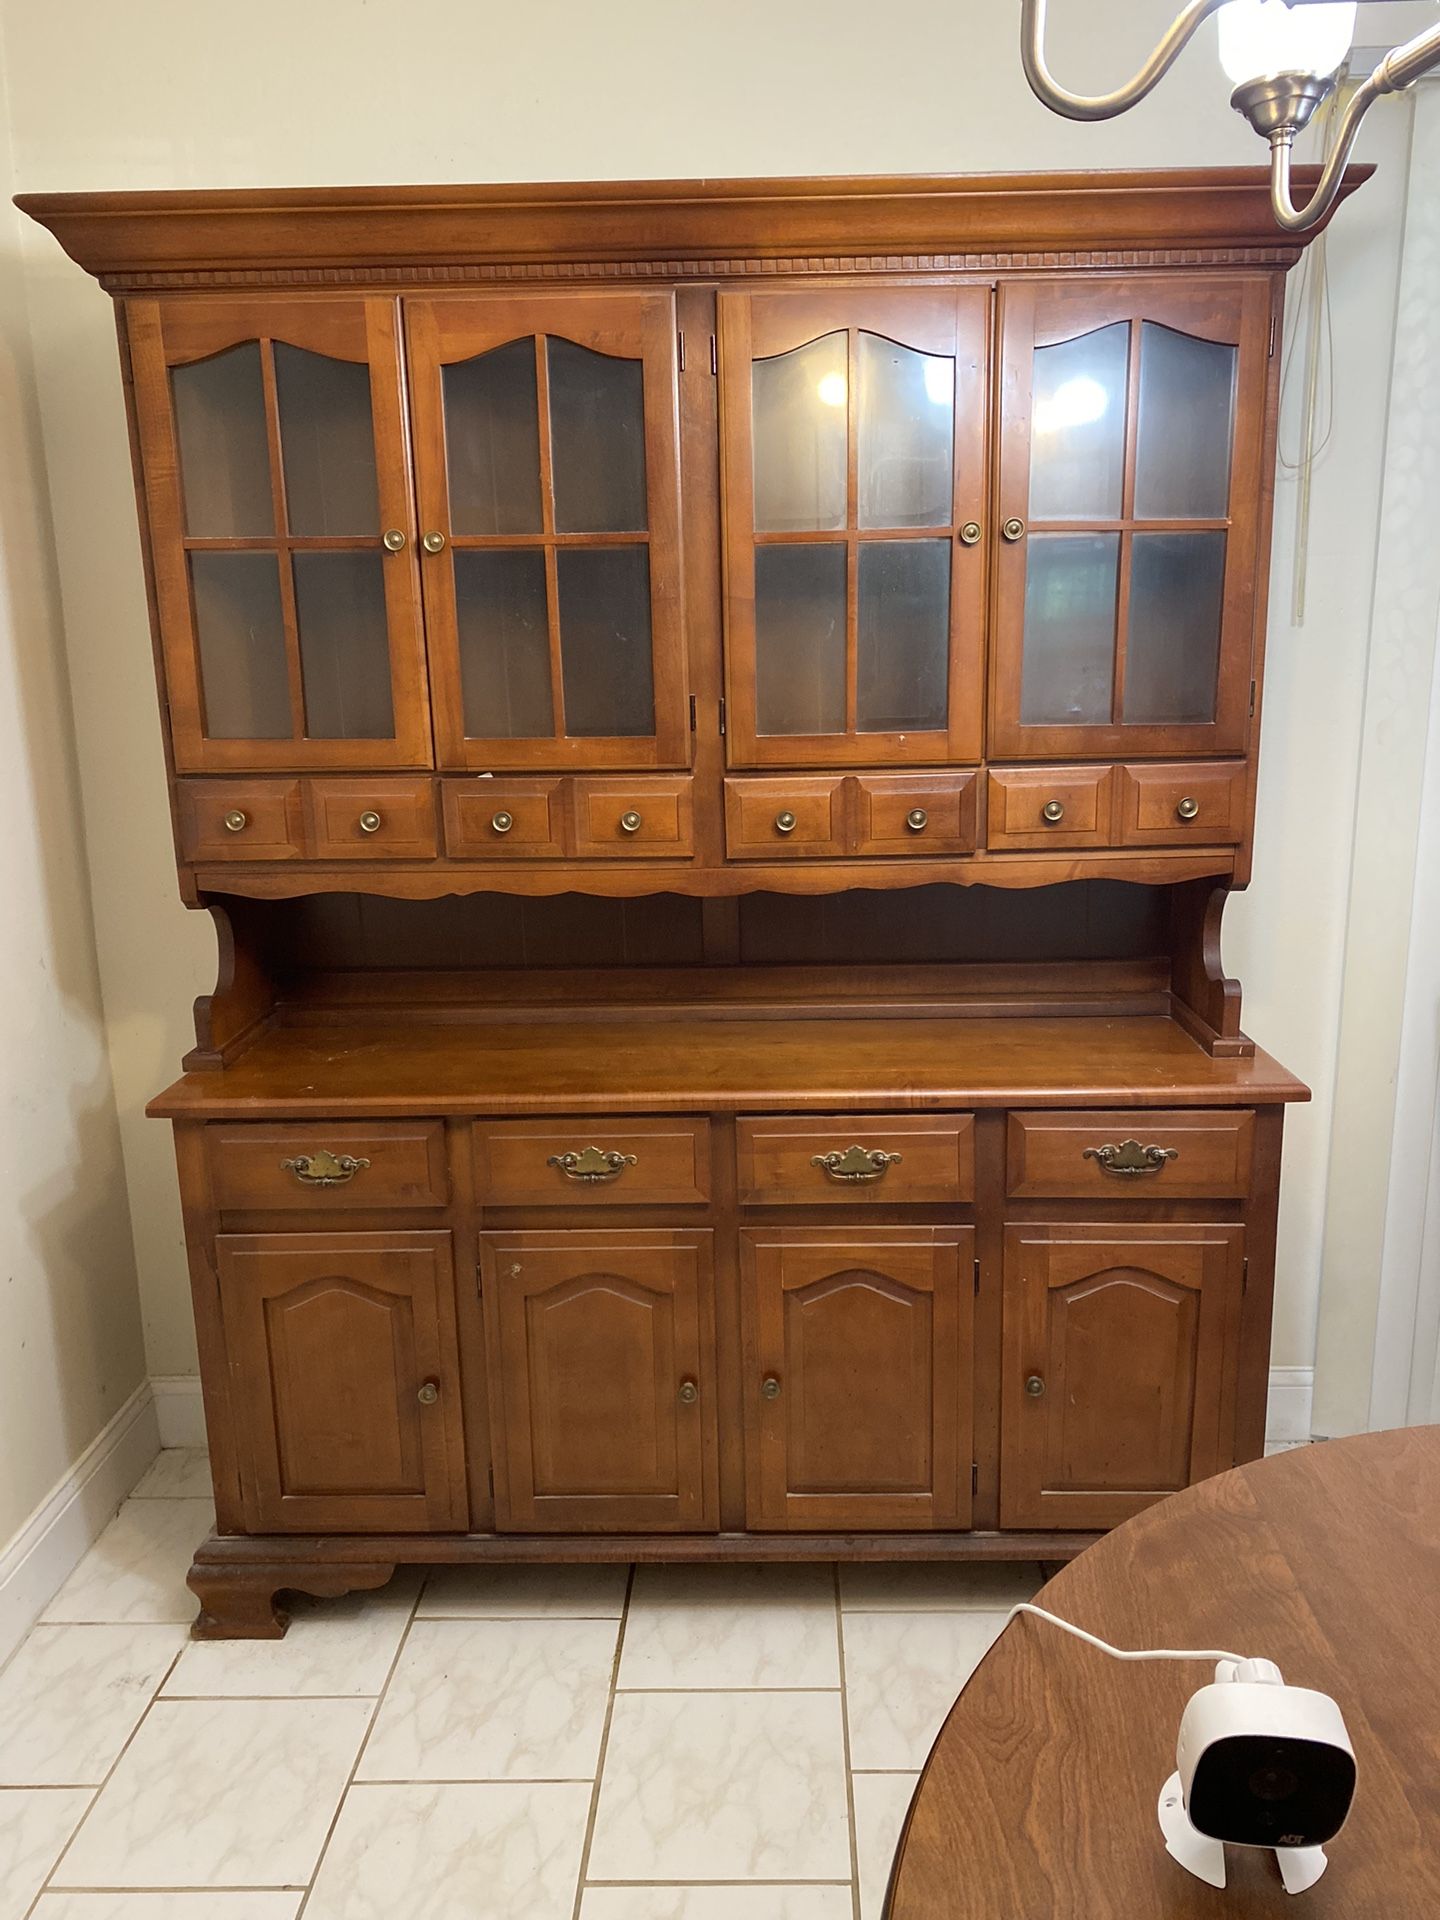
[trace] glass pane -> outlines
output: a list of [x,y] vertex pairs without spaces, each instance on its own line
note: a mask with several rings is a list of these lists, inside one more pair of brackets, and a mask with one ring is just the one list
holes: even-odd
[[297,617],[307,738],[392,739],[394,726],[382,556],[374,551],[297,552],[293,554]]
[[1227,534],[1219,530],[1189,533],[1137,533],[1133,538],[1123,717],[1128,724],[1208,723],[1215,717]]
[[566,340],[547,338],[547,353],[555,522],[559,532],[643,532],[648,526],[644,426],[644,379],[642,363],[593,351]]
[[364,535],[380,531],[369,366],[338,360],[276,341],[273,347],[289,531],[299,535]]
[[761,531],[815,531],[839,529],[846,525],[847,489],[847,334],[839,331],[781,355],[755,362],[752,371],[755,528]]
[[647,736],[655,731],[653,692],[648,551],[644,546],[600,548],[563,548],[556,553],[562,676],[566,733],[570,736]]
[[1136,516],[1159,518],[1218,518],[1227,513],[1237,355],[1235,346],[1203,340],[1147,321],[1142,323],[1135,503]]
[[944,727],[947,715],[950,555],[949,541],[869,541],[860,546],[858,564],[857,728],[861,733]]
[[292,735],[284,629],[277,555],[263,552],[193,552],[190,563],[206,733],[212,739],[286,739]]
[[275,531],[259,343],[247,342],[209,359],[171,369],[171,381],[187,534],[204,538],[246,538],[272,536]]
[[1119,546],[1119,534],[1040,534],[1030,535],[1027,562],[1021,713],[1022,724],[1107,724],[1111,722]]
[[554,735],[549,658],[549,639],[544,556],[539,550],[456,550],[453,554],[465,735],[472,738],[542,738]]
[[755,600],[757,732],[763,735],[844,733],[846,720],[846,548],[837,543],[757,547]]
[[475,358],[441,368],[451,522],[453,533],[486,535],[541,532],[538,408],[534,340],[523,337]]
[[859,525],[863,527],[925,527],[949,525],[952,513],[953,474],[954,360],[920,353],[888,339],[861,332],[857,348],[857,472]]
[[1030,513],[1034,519],[1111,518],[1121,514],[1129,322],[1120,321],[1078,338],[1035,350],[1033,361],[1031,436]]

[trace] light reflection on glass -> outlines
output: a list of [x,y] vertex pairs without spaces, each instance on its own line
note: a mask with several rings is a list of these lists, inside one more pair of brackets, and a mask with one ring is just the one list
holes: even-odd
[[1087,376],[1076,376],[1060,384],[1048,398],[1037,403],[1034,410],[1033,427],[1036,433],[1047,433],[1090,423],[1099,419],[1107,409],[1109,397],[1099,382]]
[[838,372],[829,372],[818,382],[817,395],[824,404],[834,407],[843,407],[847,397],[847,384],[845,376]]

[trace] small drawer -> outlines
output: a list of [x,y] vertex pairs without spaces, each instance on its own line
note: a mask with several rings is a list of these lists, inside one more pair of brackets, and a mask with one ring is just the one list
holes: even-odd
[[967,1114],[768,1118],[741,1118],[737,1123],[738,1199],[743,1204],[798,1205],[846,1203],[895,1204],[968,1201],[974,1196],[973,1118]]
[[793,777],[730,777],[724,782],[727,856],[742,859],[777,859],[824,856],[839,857],[845,853],[844,778],[797,776]]
[[444,779],[440,784],[445,850],[451,857],[519,860],[563,858],[563,781],[557,778],[503,778]]
[[1120,843],[1126,845],[1164,845],[1197,841],[1207,845],[1236,844],[1243,838],[1247,787],[1247,768],[1244,762],[1136,765],[1120,767]]
[[1115,771],[1111,766],[1091,767],[990,769],[988,776],[987,799],[988,819],[987,846],[996,851],[1045,848],[1066,849],[1107,846],[1112,843],[1112,801]]
[[305,783],[311,849],[316,859],[431,859],[438,853],[433,784],[428,777],[402,779],[360,776],[315,778]]
[[342,1210],[441,1207],[448,1203],[449,1187],[443,1123],[436,1121],[267,1125],[253,1122],[210,1125],[205,1132],[214,1205],[222,1210]]
[[299,781],[249,778],[219,781],[181,780],[177,786],[179,833],[183,857],[195,862],[280,861],[301,858],[304,852],[303,825]]
[[854,853],[875,856],[952,855],[975,851],[978,781],[974,773],[953,774],[865,774],[854,776]]
[[1254,1112],[1121,1110],[1100,1112],[1028,1112],[1009,1115],[1007,1138],[1007,1184],[1010,1195],[1022,1198],[1098,1198],[1140,1201],[1177,1198],[1242,1199],[1250,1193]]
[[576,857],[620,859],[642,856],[693,858],[693,781],[689,775],[653,777],[583,777],[573,780]]
[[476,1198],[484,1205],[497,1206],[704,1204],[711,1194],[710,1128],[707,1119],[557,1119],[480,1122],[473,1129]]

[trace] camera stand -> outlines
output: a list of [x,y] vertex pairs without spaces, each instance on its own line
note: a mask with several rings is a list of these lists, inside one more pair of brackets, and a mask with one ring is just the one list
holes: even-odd
[[[1199,1832],[1189,1820],[1178,1772],[1171,1775],[1162,1787],[1157,1808],[1160,1827],[1169,1853],[1189,1873],[1220,1890],[1226,1886],[1225,1848],[1222,1842]],[[1284,1887],[1289,1894],[1298,1894],[1312,1887],[1325,1872],[1328,1862],[1322,1846],[1306,1848],[1274,1848]]]

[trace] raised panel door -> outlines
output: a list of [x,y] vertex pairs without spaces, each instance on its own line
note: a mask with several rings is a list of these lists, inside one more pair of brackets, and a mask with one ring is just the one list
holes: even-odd
[[1233,1365],[1243,1281],[1243,1229],[1239,1226],[1043,1224],[1006,1229],[1003,1331],[1001,1522],[1010,1527],[1103,1528],[1114,1526],[1155,1501],[1231,1464],[1235,1415]]
[[397,304],[389,299],[238,298],[128,301],[125,321],[135,382],[137,424],[175,763],[181,771],[422,767],[432,760],[411,485],[404,420]]
[[220,1301],[240,1443],[242,1490],[247,1523],[255,1532],[432,1532],[465,1530],[468,1512],[450,1235],[440,1231],[221,1235],[215,1242]]
[[757,1530],[907,1530],[968,1527],[971,1509],[973,1231],[970,1227],[834,1228],[752,1228],[741,1230],[748,1519]]
[[713,1530],[718,1523],[712,1255],[708,1229],[487,1232],[480,1236],[495,1443],[497,1526],[513,1531]]
[[684,766],[689,752],[681,598],[675,312],[671,294],[461,295],[406,303],[425,599],[440,761],[451,768]]

